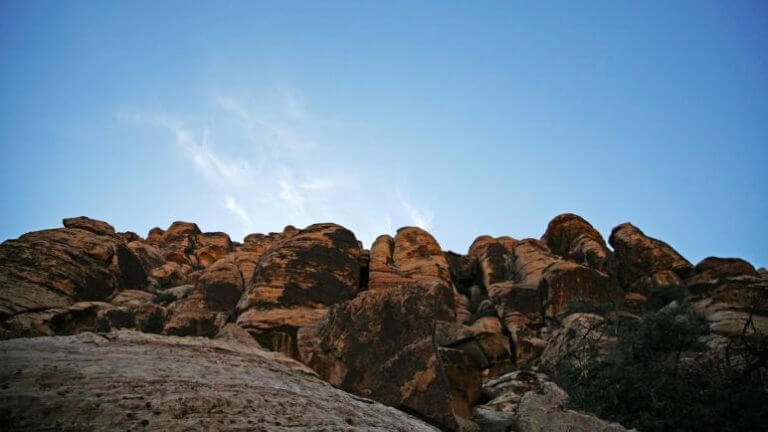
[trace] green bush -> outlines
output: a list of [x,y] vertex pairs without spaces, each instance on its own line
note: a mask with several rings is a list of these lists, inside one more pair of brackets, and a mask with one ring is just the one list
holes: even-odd
[[741,358],[729,359],[707,352],[701,341],[708,335],[708,328],[705,322],[694,314],[684,311],[680,313],[653,312],[645,315],[641,321],[624,322],[616,326],[620,341],[603,356],[578,365],[563,363],[550,372],[571,397],[570,407],[594,413],[599,416],[645,432],[652,431],[748,431],[765,430],[768,419],[768,399],[765,363],[767,356],[753,351],[733,349]]

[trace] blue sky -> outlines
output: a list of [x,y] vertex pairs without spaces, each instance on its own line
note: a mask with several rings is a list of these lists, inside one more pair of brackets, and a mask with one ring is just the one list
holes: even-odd
[[0,2],[0,146],[2,191],[0,239],[13,238],[27,231],[59,226],[62,217],[85,214],[144,235],[152,227],[180,219],[195,221],[206,231],[226,231],[239,240],[247,232],[266,232],[331,220],[352,229],[367,245],[378,235],[408,224],[428,227],[444,248],[464,252],[478,234],[540,237],[551,217],[564,212],[580,213],[607,237],[612,227],[629,220],[649,234],[669,242],[694,263],[708,255],[744,257],[757,266],[768,266],[768,4],[762,1],[566,2],[350,2],[12,1]]

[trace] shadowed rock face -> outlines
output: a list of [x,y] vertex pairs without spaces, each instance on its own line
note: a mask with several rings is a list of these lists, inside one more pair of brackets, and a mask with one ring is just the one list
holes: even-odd
[[324,314],[329,306],[354,297],[359,288],[360,274],[359,257],[361,250],[355,237],[349,230],[334,224],[316,224],[299,231],[275,245],[261,258],[254,271],[252,280],[247,284],[246,292],[238,304],[238,324],[252,332],[262,345],[296,356],[295,335],[298,329],[313,322]]
[[205,271],[196,282],[194,288],[187,297],[174,303],[170,309],[170,318],[164,329],[165,334],[183,336],[206,336],[211,337],[217,334],[230,318],[243,291],[243,281],[240,271],[233,261],[227,260],[220,260]]
[[253,344],[242,344],[231,338],[227,340],[164,336],[122,331],[117,333],[20,339],[0,342],[0,372],[4,385],[0,402],[0,429],[10,431],[35,430],[78,430],[101,431],[126,430],[262,430],[303,429],[438,432],[435,428],[398,410],[342,392],[317,378],[304,365],[278,354],[263,351]]
[[665,242],[646,236],[642,231],[630,223],[625,223],[615,227],[612,231],[609,241],[614,250],[617,267],[617,275],[623,287],[629,287],[641,277],[664,270],[670,270],[682,277],[686,277],[693,269],[690,263]]
[[140,261],[124,243],[113,237],[97,234],[78,228],[62,228],[28,233],[15,240],[9,240],[0,245],[0,319],[28,311],[67,306],[82,300],[105,300],[118,291],[124,289],[141,288],[146,285],[146,273]]
[[609,270],[609,260],[611,254],[607,247],[604,239],[594,227],[581,217],[567,212],[556,217],[549,223],[542,240],[549,248],[553,252],[565,258],[595,269],[605,272]]
[[455,320],[452,289],[443,284],[436,284],[427,289],[419,285],[365,291],[350,301],[334,306],[321,320],[299,331],[299,344],[300,358],[330,383],[345,390],[414,412],[436,423],[454,430],[469,422],[469,408],[473,394],[472,386],[479,387],[479,376],[476,368],[462,351],[438,348],[433,339],[436,324],[439,320],[450,322]]

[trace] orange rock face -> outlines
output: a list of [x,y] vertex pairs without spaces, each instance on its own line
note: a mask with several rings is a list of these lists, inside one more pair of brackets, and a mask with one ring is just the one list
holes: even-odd
[[567,212],[556,217],[549,223],[542,240],[553,252],[565,258],[595,269],[605,272],[609,270],[609,261],[611,254],[606,245],[605,241],[598,231],[588,222],[579,216]]
[[62,228],[28,233],[15,240],[9,240],[0,245],[0,319],[25,311],[66,306],[81,300],[105,300],[119,290],[145,287],[147,282],[145,271],[140,261],[124,243],[112,237],[77,228]]
[[612,231],[609,241],[614,250],[617,268],[617,274],[622,286],[627,287],[643,276],[666,270],[670,270],[684,278],[691,272],[692,268],[691,264],[669,245],[662,241],[647,236],[640,230],[630,223],[625,223],[615,227]]
[[263,346],[282,351],[289,355],[296,356],[295,337],[297,330],[322,316],[329,306],[353,298],[359,290],[360,280],[360,266],[358,258],[361,253],[356,237],[350,231],[336,224],[316,224],[308,227],[273,245],[259,261],[254,271],[252,279],[247,283],[246,292],[238,305],[238,324],[252,333]]
[[213,337],[223,328],[232,314],[243,290],[243,282],[241,274],[237,266],[231,260],[220,260],[204,271],[195,284],[194,288],[187,297],[174,303],[169,310],[170,318],[165,326],[164,333],[181,336],[202,336]]
[[469,407],[479,390],[479,377],[477,368],[462,350],[436,348],[432,338],[437,321],[455,321],[455,309],[453,305],[453,290],[447,285],[438,283],[427,289],[418,284],[364,291],[354,299],[331,308],[327,315],[312,325],[301,329],[299,333],[300,358],[330,383],[348,391],[394,406],[402,406],[453,430],[469,421]]

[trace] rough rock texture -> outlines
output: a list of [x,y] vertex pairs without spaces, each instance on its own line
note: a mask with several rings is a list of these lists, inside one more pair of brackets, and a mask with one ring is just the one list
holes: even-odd
[[69,335],[87,331],[107,331],[114,329],[133,327],[135,322],[131,309],[124,307],[118,307],[102,302],[79,302],[67,307],[54,308],[17,314],[4,322],[3,327],[0,331],[0,339],[19,337],[62,335]]
[[102,431],[125,430],[190,430],[211,431],[234,430],[265,431],[293,430],[342,431],[438,431],[434,427],[393,408],[342,392],[316,378],[302,365],[278,354],[262,351],[255,346],[224,339],[215,340],[151,335],[123,331],[109,334],[82,333],[76,336],[18,339],[0,342],[0,376],[4,385],[0,395],[0,429],[11,431],[34,430],[81,430]]
[[413,227],[406,227],[398,230],[395,239],[388,235],[379,236],[372,245],[370,253],[370,268],[368,289],[373,290],[379,290],[407,285],[417,285],[428,287],[435,283],[451,284],[451,277],[449,265],[437,241],[428,233],[421,228]]
[[474,418],[483,431],[513,431],[540,432],[559,431],[582,432],[602,431],[607,432],[623,432],[627,430],[617,423],[610,423],[588,414],[565,409],[569,397],[567,393],[555,384],[544,374],[522,371],[515,371],[485,382],[483,386],[483,393],[490,401],[473,409]]
[[535,432],[558,431],[585,432],[626,432],[627,430],[618,423],[608,422],[586,413],[565,409],[566,401],[552,396],[545,391],[543,395],[536,392],[527,392],[522,397],[519,404],[515,421],[516,430],[520,432]]
[[549,266],[543,274],[539,287],[545,313],[549,317],[562,317],[567,311],[570,302],[578,301],[595,304],[617,303],[620,299],[621,294],[616,284],[607,274],[581,265],[571,261],[560,261]]
[[204,271],[187,297],[176,302],[170,307],[170,318],[163,329],[166,334],[182,336],[215,336],[231,317],[243,291],[243,280],[239,269],[231,260],[220,260]]
[[312,323],[323,315],[331,305],[353,298],[359,289],[360,269],[358,258],[361,252],[358,242],[353,233],[337,224],[316,224],[297,232],[275,245],[260,259],[244,295],[237,306],[238,314],[237,323],[252,332],[262,346],[296,356],[295,335],[298,329]]
[[76,228],[88,231],[98,235],[105,235],[113,237],[116,237],[116,233],[113,226],[103,221],[88,218],[84,216],[68,218],[63,219],[62,223],[65,228]]
[[569,362],[575,365],[580,365],[590,359],[600,356],[608,346],[616,342],[615,338],[607,335],[605,318],[599,315],[588,313],[573,313],[562,320],[561,327],[554,331],[548,339],[547,344],[540,358],[540,365],[551,369],[562,362]]
[[[130,232],[116,233],[109,224],[83,217],[64,220],[65,228],[30,233],[0,245],[0,339],[36,336],[56,348],[65,341],[76,348],[49,352],[41,357],[76,355],[84,344],[91,350],[117,348],[122,353],[136,353],[141,359],[134,365],[121,358],[113,387],[78,396],[65,367],[60,381],[51,370],[34,379],[40,395],[4,392],[25,378],[0,376],[0,427],[23,429],[36,425],[60,430],[103,429],[247,429],[412,430],[410,423],[398,424],[402,412],[389,410],[382,423],[365,423],[366,412],[348,406],[338,411],[345,424],[333,420],[305,423],[334,405],[294,400],[286,387],[279,391],[261,385],[261,377],[230,363],[231,357],[242,363],[252,354],[323,379],[340,388],[413,414],[445,430],[575,430],[624,430],[586,414],[564,409],[567,396],[541,374],[523,372],[566,362],[578,364],[603,354],[615,341],[605,333],[607,318],[637,320],[642,312],[684,304],[707,322],[711,331],[703,342],[721,352],[743,335],[757,342],[768,332],[768,272],[736,258],[708,258],[693,267],[667,244],[646,236],[631,224],[616,226],[610,238],[615,254],[588,221],[569,213],[553,218],[541,240],[478,236],[465,255],[443,251],[433,236],[418,227],[402,227],[395,236],[380,236],[368,252],[349,230],[329,222],[300,229],[289,225],[280,233],[250,234],[239,244],[224,233],[203,233],[195,223],[175,222],[166,230],[154,227],[145,240]],[[574,302],[599,306],[612,302],[620,307],[604,314],[571,313]],[[203,369],[215,379],[236,375],[250,380],[232,386],[206,381],[210,377],[187,375]],[[165,353],[152,358],[156,380],[149,384],[130,384],[148,370],[147,351]],[[112,334],[65,339],[44,336],[108,331]],[[133,393],[152,406],[148,417],[134,405]],[[120,329],[179,335],[184,338],[135,335]],[[87,363],[82,376],[102,370]],[[314,372],[280,353],[303,360]],[[189,361],[190,373],[176,364]],[[105,402],[110,410],[88,405]],[[349,400],[363,400],[333,390]],[[257,391],[269,392],[264,396],[248,396]],[[15,407],[32,406],[27,414]]]
[[127,243],[127,247],[137,256],[142,263],[146,272],[148,273],[155,268],[165,264],[165,258],[163,253],[161,250],[149,243],[138,240]]
[[609,263],[611,255],[602,236],[591,224],[579,216],[571,213],[557,215],[549,224],[542,240],[549,248],[553,252],[565,258],[595,269],[605,272],[609,270]]
[[495,283],[511,280],[513,277],[512,270],[510,266],[510,258],[509,253],[514,248],[516,241],[508,237],[496,239],[489,236],[480,236],[474,241],[470,247],[468,255],[476,264],[480,281],[486,288]]
[[62,228],[28,233],[15,240],[9,240],[0,245],[0,319],[5,319],[15,314],[54,307],[64,307],[83,300],[104,301],[119,290],[145,287],[147,282],[145,270],[139,260],[124,243],[113,237],[97,234],[78,228]]
[[[429,289],[416,285],[366,291],[349,301],[333,307],[321,320],[299,331],[299,349],[302,361],[311,367],[330,383],[345,390],[414,412],[427,419],[451,430],[470,429],[469,410],[475,390],[464,386],[471,384],[479,387],[479,377],[473,380],[466,369],[471,368],[461,350],[452,350],[443,358],[433,339],[437,320],[451,322],[455,320],[452,289],[443,284],[435,284]],[[462,387],[456,386],[458,380]]]
[[630,223],[626,223],[616,226],[612,231],[609,242],[614,249],[616,260],[618,277],[623,287],[629,287],[640,278],[660,271],[669,270],[684,278],[691,272],[692,268],[691,264],[669,245],[662,241],[647,236],[639,229]]

